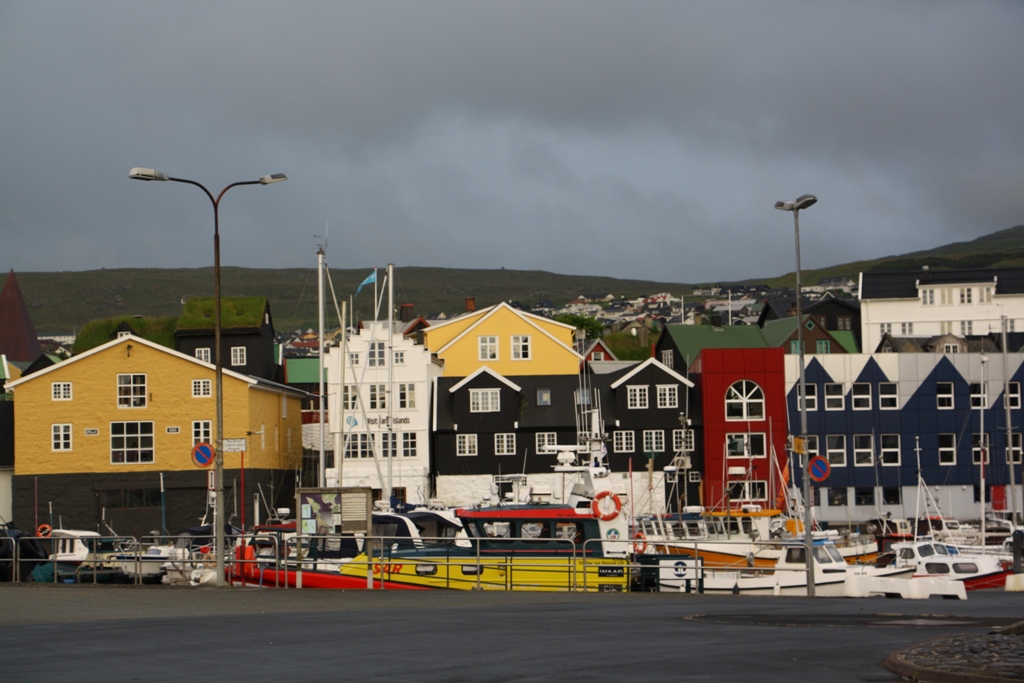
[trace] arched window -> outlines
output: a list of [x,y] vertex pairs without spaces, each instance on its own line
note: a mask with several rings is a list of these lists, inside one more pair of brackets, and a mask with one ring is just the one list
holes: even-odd
[[761,388],[754,382],[747,380],[741,380],[730,386],[726,394],[726,420],[764,420],[764,394]]

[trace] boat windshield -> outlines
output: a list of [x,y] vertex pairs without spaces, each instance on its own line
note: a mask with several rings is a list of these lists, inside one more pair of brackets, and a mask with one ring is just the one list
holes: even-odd
[[936,553],[940,555],[948,555],[955,554],[955,550],[949,546],[944,545],[940,544],[935,544]]
[[[832,546],[814,546],[814,555],[815,561],[821,564],[829,564],[835,562],[843,562],[842,558],[838,554]],[[836,558],[829,551],[836,552]]]
[[931,544],[923,544],[918,547],[918,554],[922,557],[929,557],[936,554],[935,550]]
[[842,563],[846,563],[842,556],[839,552],[837,548],[833,546],[825,546],[825,549],[835,562]]

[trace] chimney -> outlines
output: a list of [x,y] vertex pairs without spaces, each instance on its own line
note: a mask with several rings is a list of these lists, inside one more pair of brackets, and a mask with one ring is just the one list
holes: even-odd
[[710,317],[713,328],[721,330],[722,326],[722,317],[721,313],[712,313]]
[[472,312],[476,310],[475,297],[465,297],[465,308],[466,312]]
[[415,318],[414,307],[413,303],[405,303],[401,304],[400,303],[399,318],[401,322],[411,322]]

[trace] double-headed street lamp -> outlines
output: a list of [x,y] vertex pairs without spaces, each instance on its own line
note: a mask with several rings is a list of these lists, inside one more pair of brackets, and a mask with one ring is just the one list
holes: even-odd
[[235,182],[223,188],[216,198],[204,185],[191,180],[172,177],[153,169],[136,167],[130,170],[129,178],[148,181],[170,181],[190,184],[201,188],[212,202],[214,211],[214,248],[215,352],[216,400],[216,448],[214,461],[215,471],[215,528],[216,586],[223,586],[225,582],[224,539],[223,440],[223,371],[221,351],[221,296],[219,230],[219,204],[221,199],[228,190],[236,186],[245,185],[266,185],[288,180],[285,174],[275,174],[262,176],[258,180]]
[[[775,205],[776,209],[793,212],[795,229],[797,336],[799,360],[799,376],[798,405],[800,416],[800,438],[805,439],[807,432],[805,364],[803,332],[800,250],[799,225],[799,211],[809,207],[818,201],[814,195],[805,194],[792,201],[778,201]],[[804,504],[804,530],[807,579],[807,594],[810,598],[815,596],[813,561],[813,541],[809,473],[809,460],[805,446],[804,459],[801,471],[802,475],[802,493]]]

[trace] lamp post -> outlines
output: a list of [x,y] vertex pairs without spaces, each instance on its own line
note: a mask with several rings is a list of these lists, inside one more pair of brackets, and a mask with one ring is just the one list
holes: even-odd
[[[795,232],[796,277],[797,338],[798,342],[799,372],[798,406],[800,417],[800,437],[805,438],[807,432],[805,361],[803,334],[800,249],[799,224],[799,211],[809,207],[817,202],[816,196],[807,194],[799,197],[793,201],[778,201],[775,205],[776,209],[793,212]],[[813,598],[815,594],[813,563],[813,542],[809,471],[809,459],[805,449],[802,467],[802,494],[804,502],[804,528],[807,581],[807,596]]]
[[153,169],[135,167],[130,170],[129,178],[148,181],[171,181],[194,185],[202,189],[212,202],[214,211],[214,264],[215,350],[216,402],[216,446],[214,462],[215,472],[215,528],[216,586],[223,586],[225,582],[224,559],[224,507],[223,470],[224,466],[223,447],[223,369],[221,351],[221,295],[219,229],[219,202],[226,192],[233,187],[243,185],[266,185],[287,180],[286,174],[275,174],[262,176],[258,180],[237,182],[227,185],[216,197],[204,186],[196,181],[172,177]]

